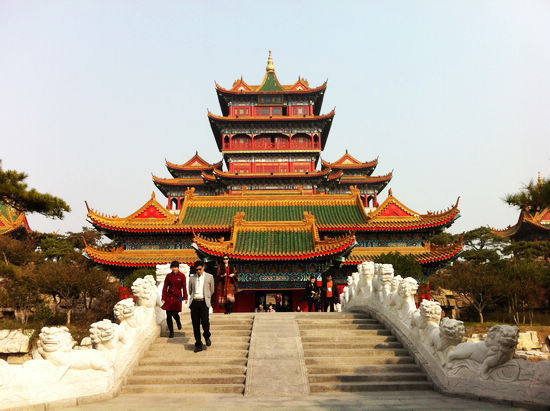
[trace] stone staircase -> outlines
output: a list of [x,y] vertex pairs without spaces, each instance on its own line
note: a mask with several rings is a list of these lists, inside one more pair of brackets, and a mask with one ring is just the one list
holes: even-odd
[[295,316],[299,326],[310,388],[311,392],[343,391],[347,392],[360,391],[431,390],[433,386],[419,366],[414,363],[414,359],[383,324],[365,314],[341,313],[302,313]]
[[189,312],[180,314],[182,321],[182,331],[175,331],[175,338],[167,338],[168,332],[164,329],[161,335],[144,355],[123,388],[121,393],[132,394],[144,393],[153,394],[219,393],[230,394],[242,394],[244,389],[249,346],[254,313],[235,313],[230,315],[216,314],[210,315],[212,346],[201,352],[193,353],[194,341]]

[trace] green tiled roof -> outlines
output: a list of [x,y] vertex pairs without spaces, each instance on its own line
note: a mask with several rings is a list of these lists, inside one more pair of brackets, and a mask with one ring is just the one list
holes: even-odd
[[7,207],[4,203],[0,203],[0,214],[7,219],[9,219],[9,216]]
[[232,226],[233,222],[233,217],[239,212],[245,212],[245,221],[298,221],[302,220],[304,211],[307,211],[314,215],[317,226],[340,225],[346,226],[366,223],[357,205],[292,205],[290,206],[237,206],[215,207],[188,207],[181,223],[185,225],[210,226]]
[[282,89],[278,83],[276,79],[275,75],[273,72],[269,72],[262,87],[258,90],[261,91],[281,91]]
[[250,231],[242,231],[238,233],[234,251],[243,254],[260,253],[264,254],[279,253],[284,254],[314,252],[314,243],[311,231],[262,231],[258,232]]

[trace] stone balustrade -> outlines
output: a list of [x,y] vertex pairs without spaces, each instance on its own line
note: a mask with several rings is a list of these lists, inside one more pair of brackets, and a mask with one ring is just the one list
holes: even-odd
[[88,342],[78,346],[66,327],[43,327],[40,332],[33,359],[17,365],[9,364],[0,359],[0,407],[26,407],[36,404],[65,405],[74,405],[99,399],[112,397],[117,393],[124,380],[143,353],[160,333],[160,323],[164,317],[159,310],[160,298],[153,275],[135,281],[131,287],[137,303],[130,298],[119,301],[113,309],[117,324],[107,319],[91,324],[89,338],[85,338]]
[[411,352],[433,381],[437,389],[445,393],[508,401],[515,403],[540,406],[550,404],[550,361],[531,362],[513,357],[518,343],[519,330],[516,326],[496,325],[490,328],[484,341],[476,342],[462,342],[465,334],[464,324],[460,321],[448,318],[441,318],[441,308],[438,302],[425,300],[416,308],[414,297],[418,288],[417,282],[409,277],[404,279],[394,273],[392,265],[364,262],[358,266],[358,271],[348,277],[347,285],[340,297],[343,311],[365,311],[385,323]]

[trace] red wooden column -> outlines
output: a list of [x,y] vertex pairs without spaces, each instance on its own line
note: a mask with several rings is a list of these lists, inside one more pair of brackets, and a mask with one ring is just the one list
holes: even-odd
[[168,196],[168,202],[167,209],[170,210],[172,209],[172,205],[171,203],[172,197]]
[[379,205],[377,199],[377,195],[375,192],[374,197],[373,206],[376,207],[380,206]]

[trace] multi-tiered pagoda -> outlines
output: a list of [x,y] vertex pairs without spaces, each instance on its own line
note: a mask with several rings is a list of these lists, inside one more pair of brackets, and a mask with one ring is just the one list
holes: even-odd
[[239,311],[252,309],[259,296],[271,290],[288,290],[287,296],[297,303],[305,280],[312,274],[318,275],[329,269],[341,283],[357,263],[375,258],[380,254],[395,251],[414,255],[421,265],[430,267],[455,257],[462,249],[462,242],[446,247],[437,247],[427,242],[430,236],[451,225],[459,215],[458,203],[444,211],[419,214],[406,207],[390,193],[380,205],[378,196],[392,178],[392,172],[382,176],[372,176],[379,159],[363,162],[346,152],[340,159],[330,162],[320,159],[335,113],[320,114],[327,82],[313,89],[302,77],[290,85],[281,85],[277,78],[270,52],[264,78],[260,85],[249,85],[241,77],[229,90],[216,85],[222,115],[207,114],[216,143],[222,155],[222,161],[211,164],[197,154],[183,164],[165,163],[172,178],[153,177],[154,184],[168,199],[165,207],[152,196],[138,211],[124,218],[106,216],[89,208],[88,217],[94,226],[119,242],[120,247],[112,250],[86,249],[87,256],[102,264],[126,268],[152,266],[176,259],[188,263],[200,258],[210,263],[227,253],[237,266],[241,289]]

